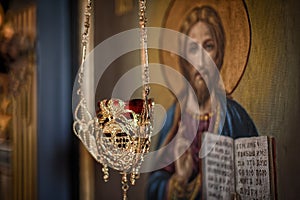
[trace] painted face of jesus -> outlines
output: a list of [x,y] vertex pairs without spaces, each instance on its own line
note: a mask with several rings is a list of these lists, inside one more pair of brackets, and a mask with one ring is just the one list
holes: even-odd
[[208,90],[209,84],[213,84],[212,80],[214,80],[215,73],[211,66],[212,64],[211,59],[216,63],[217,47],[217,43],[213,34],[209,27],[205,22],[200,21],[192,26],[188,34],[189,37],[193,39],[187,41],[185,47],[185,53],[189,62],[195,67],[189,66],[184,66],[189,68],[185,70],[188,78],[195,92],[198,99],[198,103],[201,105],[207,101],[209,97],[209,92]]

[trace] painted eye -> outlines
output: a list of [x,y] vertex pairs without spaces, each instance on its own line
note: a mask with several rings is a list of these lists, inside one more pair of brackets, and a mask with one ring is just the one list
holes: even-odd
[[199,48],[198,44],[194,42],[192,44],[191,42],[188,49],[189,53],[194,54],[198,52]]
[[208,40],[210,41],[206,41],[203,45],[203,48],[208,52],[212,51],[213,49],[214,51],[215,46],[214,42],[212,40]]

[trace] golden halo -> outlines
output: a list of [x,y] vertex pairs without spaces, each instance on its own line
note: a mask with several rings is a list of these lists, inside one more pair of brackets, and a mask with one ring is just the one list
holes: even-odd
[[[224,28],[226,41],[225,46],[224,61],[221,70],[221,74],[225,87],[226,93],[231,94],[237,86],[245,70],[250,50],[251,38],[250,26],[248,14],[243,0],[230,0],[226,1],[214,0],[173,0],[169,5],[163,20],[162,27],[178,31],[179,31],[181,25],[191,10],[196,7],[209,6],[216,10],[220,17]],[[160,51],[160,56],[161,62],[164,64],[172,67],[179,71],[181,71],[178,58],[175,59],[176,55],[164,51]],[[178,84],[178,80],[172,80],[172,77],[165,76],[170,85],[175,84],[177,89],[184,86]]]

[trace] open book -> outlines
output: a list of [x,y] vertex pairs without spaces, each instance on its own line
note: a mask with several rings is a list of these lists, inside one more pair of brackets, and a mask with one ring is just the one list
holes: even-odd
[[275,167],[274,160],[275,155],[274,148],[274,138],[266,136],[233,139],[226,136],[222,136],[210,133],[203,133],[203,139],[204,143],[203,146],[206,156],[202,159],[203,189],[203,199],[222,199],[226,200],[235,199],[249,200],[268,199],[276,199]]

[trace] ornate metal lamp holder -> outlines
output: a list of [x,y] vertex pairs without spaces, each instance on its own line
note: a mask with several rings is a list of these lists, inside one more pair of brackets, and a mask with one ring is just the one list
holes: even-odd
[[139,0],[140,41],[141,47],[141,59],[143,70],[142,74],[143,84],[143,99],[136,99],[127,101],[123,101],[119,99],[115,99],[103,100],[98,103],[98,109],[96,112],[96,117],[92,117],[91,113],[87,110],[87,102],[83,90],[84,71],[90,23],[90,19],[92,6],[92,0],[88,0],[85,11],[84,32],[82,36],[82,64],[79,70],[78,77],[78,83],[79,87],[77,93],[80,99],[74,113],[74,118],[73,129],[75,133],[83,143],[89,152],[97,161],[103,165],[104,181],[107,182],[109,178],[109,172],[108,167],[118,170],[122,175],[122,180],[123,200],[127,199],[127,191],[129,187],[129,180],[133,186],[136,180],[139,176],[139,171],[145,153],[149,152],[152,127],[154,102],[148,97],[150,91],[149,80],[149,71],[147,45],[146,20],[145,14],[146,4],[146,0]]

